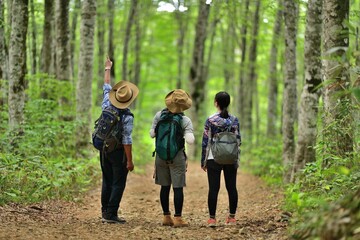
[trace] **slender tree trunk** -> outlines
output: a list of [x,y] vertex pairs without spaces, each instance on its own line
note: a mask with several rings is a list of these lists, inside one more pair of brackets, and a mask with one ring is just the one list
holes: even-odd
[[[193,125],[194,129],[198,129],[202,124],[200,124],[201,120],[200,120],[203,115],[203,105],[205,97],[205,93],[204,88],[206,85],[204,74],[204,62],[205,42],[207,35],[207,29],[208,21],[210,10],[210,6],[203,1],[199,1],[199,9],[197,21],[195,31],[195,39],[193,48],[192,61],[190,69],[189,79],[191,84],[190,89],[190,93],[192,100],[192,105],[191,112]],[[192,153],[194,157],[197,155],[196,147]],[[195,138],[196,140],[200,139],[200,134],[196,134]]]
[[123,49],[123,53],[122,72],[122,79],[124,80],[129,79],[129,76],[127,68],[128,63],[127,58],[129,46],[129,42],[131,37],[131,29],[134,22],[136,11],[137,6],[138,2],[137,0],[132,0],[126,28],[124,40]]
[[78,75],[76,104],[76,117],[80,124],[79,128],[77,132],[77,147],[83,147],[87,145],[90,137],[90,128],[89,128],[91,120],[92,93],[93,67],[94,38],[95,21],[96,11],[96,0],[83,0],[81,9],[80,44],[79,70]]
[[56,3],[56,39],[56,78],[64,83],[61,88],[60,107],[60,116],[65,120],[72,120],[72,116],[68,116],[67,112],[71,109],[72,104],[70,101],[70,97],[69,93],[72,86],[71,82],[72,78],[71,59],[70,49],[69,20],[69,0],[57,0]]
[[[358,107],[360,107],[360,75],[359,73],[353,85],[354,89],[356,89],[357,93],[357,97],[356,95],[354,99],[353,97],[353,104]],[[355,109],[354,114],[355,132],[354,134],[356,140],[356,137],[360,137],[360,111],[356,111]],[[356,27],[356,52],[359,52],[359,27]],[[360,67],[360,55],[358,54],[357,53],[356,60],[356,65],[359,69]],[[360,144],[358,143],[357,143],[355,151],[359,151],[360,149]]]
[[244,135],[246,135],[247,140],[250,144],[252,142],[253,128],[252,115],[253,105],[254,107],[253,101],[256,97],[257,93],[257,77],[256,70],[257,48],[257,43],[259,24],[260,0],[256,0],[256,8],[254,14],[253,25],[252,40],[251,45],[249,51],[249,69],[247,81],[243,85],[245,91],[244,94],[244,108],[243,112],[244,116],[244,120],[242,123],[244,127],[243,129]]
[[[97,3],[97,38],[98,56],[97,58],[98,62],[98,66],[97,83],[98,89],[102,89],[102,88],[104,81],[103,82],[104,73],[105,51],[105,37],[104,39],[105,33],[105,18],[104,20],[105,15],[104,13],[105,7],[103,4],[103,0],[98,0]],[[96,99],[96,106],[100,106],[102,99],[103,94],[102,91],[96,91],[97,94]]]
[[[336,0],[324,0],[324,50],[326,57],[323,61],[324,74],[323,78],[326,82],[324,92],[324,141],[327,145],[328,155],[334,155],[338,157],[344,157],[353,152],[353,125],[351,113],[351,100],[348,91],[350,83],[347,55],[349,44],[349,30],[347,26],[344,22],[347,22],[349,17],[349,0],[344,0],[340,2]],[[325,159],[325,164],[331,164],[330,157]]]
[[34,0],[30,0],[31,18],[31,24],[32,28],[31,37],[31,54],[31,72],[34,76],[36,74],[37,70],[37,46],[37,42],[36,38],[37,34],[37,28],[36,24],[34,4]]
[[295,150],[295,140],[294,125],[296,117],[297,107],[297,80],[296,76],[297,72],[296,63],[296,48],[297,40],[296,42],[298,17],[298,3],[292,0],[284,0],[284,11],[285,33],[285,73],[283,103],[283,123],[282,127],[283,139],[283,153],[284,175],[284,181],[287,182],[290,180],[294,158]]
[[235,93],[233,90],[234,81],[233,83],[234,74],[235,42],[236,35],[235,34],[235,25],[234,20],[236,17],[234,13],[236,10],[236,3],[231,4],[227,2],[227,17],[226,26],[224,30],[224,24],[221,25],[221,29],[222,47],[224,66],[223,73],[224,71],[224,88],[232,97]]
[[[246,64],[247,36],[248,26],[247,21],[249,13],[249,8],[250,0],[246,0],[245,4],[245,8],[243,13],[242,15],[243,17],[241,31],[241,59],[240,63],[239,84],[239,92],[238,107],[238,111],[241,124],[245,122],[245,116],[244,112],[245,104],[245,94],[246,90],[244,85],[245,81],[246,72],[245,65]],[[246,138],[248,137],[246,136],[242,136]]]
[[44,18],[43,33],[42,52],[42,56],[40,62],[40,64],[41,72],[45,73],[50,74],[51,64],[52,60],[53,38],[53,27],[52,27],[54,8],[54,1],[52,0],[45,0],[44,7]]
[[[5,22],[9,23],[9,27],[6,32],[6,41],[9,42],[10,42],[11,25],[12,23],[12,14],[7,14],[7,21]],[[12,13],[13,0],[6,0],[6,9],[8,13]]]
[[78,18],[78,15],[81,8],[81,1],[79,0],[75,0],[75,6],[74,6],[72,19],[70,36],[71,36],[70,46],[71,62],[71,67],[73,70],[73,75],[71,76],[75,76],[74,60],[74,56],[76,39],[76,34]]
[[183,69],[183,65],[184,53],[183,55],[184,49],[184,43],[187,26],[187,21],[183,20],[187,15],[179,11],[175,11],[175,17],[178,25],[178,29],[177,48],[178,66],[178,70],[176,88],[180,89],[182,87]]
[[[134,23],[135,25],[135,54],[134,73],[134,79],[133,81],[135,85],[139,85],[140,84],[141,68],[141,60],[140,56],[141,50],[141,33],[140,18],[141,20],[140,11],[140,6],[142,5],[138,5],[137,8],[138,8],[136,11]],[[137,102],[133,103],[136,104],[136,103]]]
[[314,147],[316,143],[317,131],[317,122],[319,102],[321,91],[319,87],[322,81],[321,76],[321,42],[322,20],[322,1],[314,0],[309,0],[306,20],[305,41],[304,45],[305,83],[301,96],[301,100],[299,112],[299,116],[298,139],[295,154],[295,159],[291,179],[292,183],[295,179],[295,174],[304,167],[306,163],[315,161],[315,151]]
[[71,71],[70,51],[69,26],[69,0],[56,0],[56,12],[55,10],[56,18],[56,40],[57,38],[56,47],[56,76],[59,80],[66,81],[70,81],[72,76]]
[[108,55],[112,62],[114,67],[111,68],[111,79],[115,79],[115,58],[114,56],[115,52],[115,48],[113,42],[114,29],[113,25],[114,20],[114,16],[115,0],[108,0],[108,18],[109,24],[108,29],[109,27],[108,44]]
[[282,30],[283,17],[283,13],[282,9],[283,7],[282,0],[278,0],[278,6],[277,13],[273,29],[273,36],[270,55],[269,79],[268,98],[267,121],[267,137],[271,138],[277,135],[278,131],[276,125],[278,118],[278,73],[277,69],[278,59],[278,46],[280,42],[280,38]]
[[0,0],[0,22],[4,24],[0,24],[0,105],[0,109],[7,103],[8,91],[8,56],[6,43],[5,26],[4,8],[4,4],[3,0]]
[[204,78],[204,82],[206,82],[208,80],[209,70],[211,62],[214,44],[216,33],[218,23],[219,23],[222,16],[219,15],[219,8],[216,4],[213,9],[215,9],[214,12],[214,18],[211,23],[207,35],[210,36],[210,44],[208,50],[207,56],[204,62],[204,72],[203,74]]
[[14,0],[11,14],[12,16],[11,33],[9,47],[9,94],[8,98],[9,112],[9,129],[18,133],[21,131],[21,124],[23,123],[24,117],[25,92],[26,81],[25,77],[26,71],[26,42],[28,22],[28,0]]

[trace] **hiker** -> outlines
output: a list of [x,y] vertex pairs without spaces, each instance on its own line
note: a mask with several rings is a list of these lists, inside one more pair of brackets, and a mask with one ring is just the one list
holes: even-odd
[[124,223],[127,221],[122,217],[118,217],[118,210],[126,184],[128,171],[134,171],[134,166],[132,158],[132,143],[133,115],[128,107],[134,101],[137,96],[139,91],[136,85],[127,81],[120,81],[112,88],[110,84],[110,74],[112,63],[108,57],[105,63],[105,70],[103,90],[102,110],[109,110],[114,111],[121,117],[116,127],[122,128],[117,135],[120,140],[119,146],[110,152],[106,152],[106,150],[100,150],[100,160],[102,172],[102,189],[101,193],[102,215],[102,222],[107,223]]
[[[167,108],[161,111],[157,112],[154,118],[150,132],[152,138],[156,137],[156,153],[154,177],[156,184],[161,185],[160,194],[160,200],[163,213],[163,217],[162,226],[186,227],[189,224],[182,219],[182,211],[184,198],[183,189],[186,185],[186,181],[185,176],[187,168],[187,159],[184,148],[185,142],[189,144],[193,144],[195,140],[193,132],[193,128],[191,120],[189,117],[185,116],[183,112],[191,107],[192,101],[188,93],[181,89],[176,89],[167,94],[165,98],[165,103]],[[162,126],[165,124],[170,124],[176,120],[179,122],[177,126],[177,131],[174,142],[169,141],[172,148],[167,150],[167,146],[160,146],[163,140],[168,140],[161,134],[171,133],[162,130]],[[171,217],[171,213],[169,209],[169,197],[171,185],[172,185],[174,194],[174,205],[175,211],[174,218]],[[166,156],[171,153],[173,156]]]
[[[220,185],[221,171],[224,172],[225,183],[229,199],[229,214],[225,222],[227,224],[236,224],[235,216],[238,202],[238,194],[236,186],[236,177],[237,175],[239,147],[241,143],[241,137],[239,127],[239,120],[228,112],[228,107],[230,103],[230,95],[226,92],[218,92],[215,96],[214,102],[217,112],[209,117],[207,119],[205,123],[202,142],[202,148],[201,167],[207,173],[209,189],[208,194],[208,208],[210,217],[207,222],[208,226],[212,227],[216,227],[216,215],[217,201]],[[229,163],[220,164],[214,160],[213,150],[210,148],[216,134],[226,131],[232,132],[235,137],[235,144],[236,158]]]

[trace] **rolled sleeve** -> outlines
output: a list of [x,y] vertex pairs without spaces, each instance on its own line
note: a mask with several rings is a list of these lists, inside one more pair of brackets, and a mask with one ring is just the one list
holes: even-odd
[[124,145],[128,145],[132,144],[132,139],[133,121],[133,116],[128,115],[127,114],[123,120],[123,124],[122,140],[122,144]]
[[110,84],[105,83],[103,86],[103,94],[102,109],[103,111],[106,107],[110,106],[109,93],[110,92],[112,88]]
[[153,119],[152,125],[150,131],[150,137],[153,138],[156,136],[155,130],[158,122],[159,122],[161,114],[161,111],[158,111],[155,115]]

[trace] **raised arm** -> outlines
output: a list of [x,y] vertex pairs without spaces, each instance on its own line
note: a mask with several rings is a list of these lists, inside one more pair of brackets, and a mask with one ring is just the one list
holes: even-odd
[[106,84],[110,84],[110,74],[112,66],[112,62],[108,56],[107,59],[105,63],[105,68],[104,83]]

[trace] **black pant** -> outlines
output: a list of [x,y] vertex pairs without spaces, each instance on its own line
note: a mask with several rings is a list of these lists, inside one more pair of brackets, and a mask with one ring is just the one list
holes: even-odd
[[226,188],[228,193],[229,203],[229,210],[230,214],[235,214],[236,212],[238,201],[238,194],[236,186],[237,169],[237,165],[221,165],[217,163],[213,160],[207,160],[207,172],[209,189],[208,196],[208,205],[210,217],[215,218],[216,212],[217,203],[218,195],[220,188],[221,171],[223,170],[224,174]]
[[110,153],[104,154],[100,153],[100,160],[102,172],[102,190],[101,195],[102,213],[108,216],[117,216],[117,214],[122,196],[126,185],[128,171],[126,167],[127,163],[124,151],[124,149],[119,149]]
[[[183,189],[182,187],[180,188],[173,188],[174,194],[174,201],[175,213],[174,215],[175,217],[183,215],[182,214],[183,203],[184,199]],[[169,204],[169,202],[170,186],[161,186],[160,195],[160,200],[164,215],[170,215]]]

